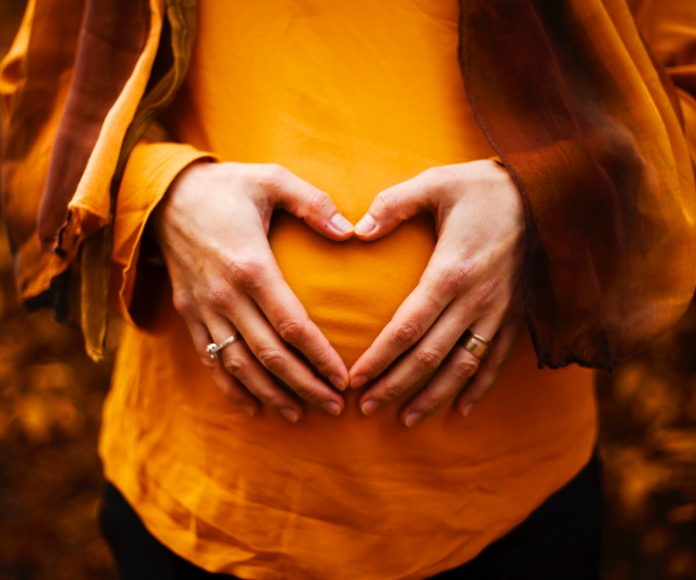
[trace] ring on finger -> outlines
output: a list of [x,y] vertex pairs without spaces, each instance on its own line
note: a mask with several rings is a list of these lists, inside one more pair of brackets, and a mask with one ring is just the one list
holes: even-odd
[[462,347],[468,351],[474,356],[480,360],[482,360],[486,355],[490,346],[491,342],[467,329],[462,338],[460,343]]
[[213,342],[207,345],[206,350],[212,359],[216,359],[219,358],[221,351],[225,348],[233,343],[237,339],[237,334],[233,334],[225,340],[219,345]]

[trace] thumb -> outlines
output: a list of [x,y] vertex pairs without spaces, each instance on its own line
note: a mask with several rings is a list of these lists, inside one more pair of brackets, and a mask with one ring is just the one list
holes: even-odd
[[328,194],[310,184],[288,171],[284,176],[283,185],[279,188],[277,204],[296,216],[303,219],[310,227],[319,233],[331,239],[338,240],[345,240],[353,234],[353,225],[341,214]]
[[366,213],[355,226],[354,232],[357,237],[366,241],[374,240],[390,232],[403,221],[414,216],[431,205],[430,190],[421,174],[414,178],[396,185],[384,190],[377,195]]

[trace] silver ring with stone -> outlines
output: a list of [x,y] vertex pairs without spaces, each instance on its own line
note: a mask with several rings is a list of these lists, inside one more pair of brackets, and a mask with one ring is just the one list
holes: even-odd
[[228,338],[219,345],[213,342],[207,345],[206,350],[212,359],[216,359],[219,358],[221,351],[225,348],[233,343],[236,339],[236,333]]

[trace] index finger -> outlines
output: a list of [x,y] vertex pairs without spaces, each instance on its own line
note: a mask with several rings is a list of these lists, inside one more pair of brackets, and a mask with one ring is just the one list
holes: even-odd
[[359,388],[382,373],[396,358],[416,343],[432,325],[455,296],[455,292],[443,287],[442,283],[438,283],[441,278],[438,267],[432,265],[434,261],[432,258],[418,285],[404,301],[391,319],[372,344],[353,365],[349,372],[351,388]]
[[254,300],[281,338],[302,353],[320,374],[327,378],[333,386],[340,390],[344,390],[348,383],[348,372],[344,362],[315,323],[311,321],[306,310],[283,277],[269,249],[269,258],[263,261],[263,266],[255,283],[246,285],[247,294]]

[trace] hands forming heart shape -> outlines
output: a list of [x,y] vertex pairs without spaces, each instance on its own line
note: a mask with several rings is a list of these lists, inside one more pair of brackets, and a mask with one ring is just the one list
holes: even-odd
[[[222,392],[252,416],[264,405],[275,410],[294,423],[303,415],[302,399],[338,416],[346,403],[338,391],[367,386],[358,401],[363,414],[370,415],[420,382],[425,384],[403,407],[399,416],[406,426],[413,426],[458,393],[454,407],[465,416],[492,386],[513,346],[521,326],[521,297],[519,286],[525,231],[522,201],[509,172],[493,160],[485,160],[432,168],[409,180],[382,191],[355,227],[340,214],[329,196],[278,165],[198,162],[181,172],[151,217],[152,229],[166,262],[173,288],[174,306],[186,321],[201,360]],[[435,217],[438,242],[419,283],[375,340],[349,370],[312,320],[283,278],[267,241],[272,212],[279,207],[304,220],[311,228],[330,239],[340,241],[355,236],[367,242],[381,238],[405,220],[427,210]],[[488,355],[482,362],[462,346],[461,337],[467,329],[492,341]],[[238,332],[244,339],[221,351],[219,360],[211,358],[205,347],[212,341],[219,343]],[[290,347],[296,348],[328,383],[321,379]]]

